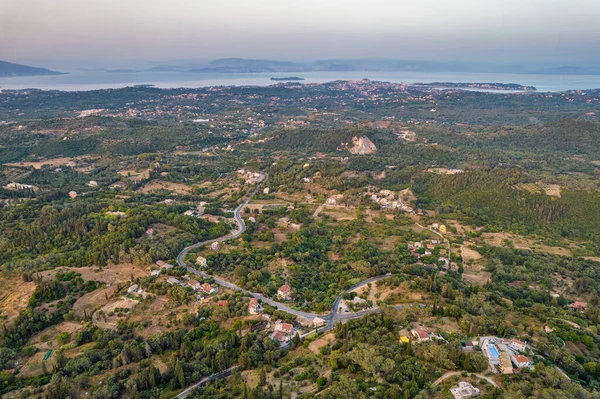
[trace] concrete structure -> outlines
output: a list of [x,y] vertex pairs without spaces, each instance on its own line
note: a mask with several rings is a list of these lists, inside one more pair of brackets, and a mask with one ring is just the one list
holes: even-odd
[[521,355],[516,355],[511,357],[511,359],[513,363],[516,367],[520,369],[525,367],[529,367],[533,366],[531,361],[528,357]]
[[136,284],[135,284],[131,286],[130,286],[127,291],[127,294],[131,294],[136,292],[139,288],[140,287]]
[[203,283],[199,288],[200,291],[206,294],[211,294],[217,292],[217,289],[214,287],[207,283]]
[[569,306],[575,310],[584,311],[587,309],[588,305],[586,302],[579,301],[575,301],[574,303]]
[[290,287],[288,284],[284,284],[279,288],[277,293],[277,297],[281,299],[288,300],[290,299],[291,288]]
[[509,347],[519,352],[523,352],[526,350],[527,346],[528,345],[524,342],[520,341],[516,339],[512,339],[508,344]]
[[173,277],[170,278],[166,281],[171,284],[176,284],[181,285],[181,282],[177,279]]
[[262,307],[256,298],[251,298],[249,302],[248,309],[249,314],[253,315],[256,314],[260,313],[263,310]]
[[326,324],[326,320],[323,319],[318,317],[314,317],[312,321],[312,326],[315,327],[315,328],[324,326]]
[[416,342],[422,342],[429,341],[430,339],[429,335],[424,329],[420,328],[416,328],[411,331],[412,336],[418,341]]
[[293,329],[293,325],[288,323],[277,323],[275,326],[275,331],[278,331],[283,332],[287,334],[291,334]]
[[198,256],[196,260],[196,262],[199,266],[204,267],[208,266],[207,265],[207,261],[206,258],[202,257],[203,256]]
[[474,387],[469,383],[464,381],[460,381],[458,385],[451,388],[450,391],[455,399],[469,399],[477,396],[480,394],[480,390]]
[[172,265],[161,260],[160,260],[155,263],[161,268],[159,269],[167,270],[173,268],[173,265]]

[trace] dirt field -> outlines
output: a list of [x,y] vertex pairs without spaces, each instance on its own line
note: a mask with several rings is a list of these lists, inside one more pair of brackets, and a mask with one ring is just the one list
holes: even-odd
[[485,285],[491,278],[491,273],[484,271],[476,271],[470,272],[465,270],[463,274],[463,280],[467,281],[474,285],[481,286]]
[[[42,331],[38,334],[31,338],[28,344],[31,344],[43,350],[53,349],[57,349],[59,346],[54,338],[58,334],[62,332],[66,332],[73,336],[77,332],[83,329],[83,325],[79,322],[67,321],[47,328]],[[48,340],[42,341],[42,338],[46,338],[47,336]]]
[[347,220],[352,220],[356,219],[356,210],[353,208],[346,208],[343,206],[325,206],[325,209],[321,213],[329,216],[338,221]]
[[32,293],[35,288],[35,284],[32,282],[23,282],[20,276],[13,275],[9,277],[0,276],[0,324],[12,321],[19,313],[22,310],[26,308]]
[[118,172],[121,176],[127,177],[132,181],[136,182],[145,179],[149,178],[150,172],[150,168],[147,168],[142,170],[138,172],[136,170],[130,169],[125,169]]
[[551,196],[561,197],[561,189],[560,185],[556,184],[545,184],[547,185],[543,185],[543,189],[546,195]]
[[308,349],[315,354],[319,354],[319,352],[320,348],[324,346],[329,344],[330,345],[335,342],[335,336],[333,333],[329,333],[312,342],[308,345]]
[[461,253],[465,263],[468,263],[471,259],[473,262],[477,261],[483,257],[476,251],[469,248],[470,245],[474,245],[471,243],[465,243],[465,244],[461,246]]
[[[101,328],[112,329],[116,329],[119,317],[116,313],[111,316],[110,317],[109,313],[114,312],[116,308],[120,308],[133,309],[139,302],[135,300],[127,298],[122,297],[117,299],[113,300],[106,305],[102,307],[99,311],[94,314],[92,319],[95,325]],[[100,316],[99,313],[100,310],[104,312],[104,315]],[[129,313],[124,313],[126,318]]]
[[19,371],[19,375],[25,378],[31,377],[42,374],[45,371],[42,364],[45,363],[46,372],[51,372],[54,366],[54,354],[47,360],[43,363],[43,359],[48,351],[46,350],[41,350],[32,356],[23,366]]
[[123,283],[129,281],[132,275],[134,278],[146,275],[149,269],[149,266],[139,266],[123,263],[125,264],[111,265],[105,266],[100,270],[94,267],[70,268],[54,269],[49,271],[45,271],[41,273],[44,278],[54,278],[58,270],[72,270],[81,274],[83,279],[87,281],[89,280],[100,281],[109,284]]
[[504,240],[511,240],[515,248],[529,250],[536,252],[553,254],[557,255],[572,256],[571,250],[561,247],[555,247],[549,246],[534,240],[528,239],[524,237],[508,233],[484,233],[482,236],[485,243],[494,246],[505,246]]
[[117,290],[117,285],[113,285],[106,288],[96,290],[82,296],[74,303],[73,308],[74,313],[79,317],[83,317],[87,314],[88,316],[93,314],[96,310],[105,305],[106,305]]
[[188,194],[192,191],[193,187],[182,183],[167,182],[161,181],[153,180],[142,187],[139,191],[145,193],[149,193],[160,189],[164,189],[184,195]]
[[74,159],[66,156],[61,158],[57,158],[38,161],[32,162],[21,162],[7,163],[3,165],[9,166],[32,167],[36,169],[41,169],[45,165],[55,167],[66,164]]

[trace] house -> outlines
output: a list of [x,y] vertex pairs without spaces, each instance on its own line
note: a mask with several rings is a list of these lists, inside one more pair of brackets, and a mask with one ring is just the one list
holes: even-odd
[[99,184],[95,181],[91,180],[92,181],[89,181],[87,185],[91,187],[97,187],[98,185]]
[[206,258],[202,257],[203,256],[198,256],[196,260],[196,263],[200,266],[205,267],[207,266],[207,262]]
[[442,233],[446,233],[447,231],[447,229],[445,225],[439,225],[439,231]]
[[327,322],[323,319],[318,317],[314,317],[312,321],[312,327],[314,327],[315,328],[324,326],[326,323]]
[[412,336],[418,341],[416,342],[422,342],[429,341],[430,339],[429,335],[424,329],[420,328],[416,328],[411,331]]
[[532,362],[531,361],[528,357],[521,355],[516,355],[511,358],[511,359],[514,365],[518,368],[530,367],[532,366]]
[[136,292],[139,288],[140,287],[136,284],[135,284],[131,286],[127,289],[127,294],[132,294]]
[[217,306],[220,307],[227,307],[228,301],[226,300],[220,300],[217,302]]
[[291,333],[293,329],[293,325],[288,323],[277,323],[275,326],[275,331],[279,331],[284,333],[287,334],[291,334]]
[[173,277],[170,278],[166,281],[171,284],[176,284],[181,285],[181,282],[177,279]]
[[512,339],[509,343],[508,345],[513,349],[517,351],[522,352],[526,350],[527,344],[523,342],[516,339]]
[[221,247],[219,243],[220,242],[213,242],[210,247],[212,251],[217,251],[221,249]]
[[578,301],[576,301],[569,306],[575,310],[581,311],[585,311],[586,310],[588,306],[586,302]]
[[155,263],[159,266],[159,268],[163,270],[167,270],[173,268],[173,265],[172,265],[161,260],[160,260]]
[[512,363],[510,356],[508,352],[501,352],[499,358],[499,367],[502,374],[513,374],[513,370]]
[[290,337],[286,333],[279,331],[277,331],[273,333],[272,338],[275,340],[280,342],[281,343],[286,343],[290,341]]
[[75,199],[78,195],[77,192],[73,191],[70,191],[68,194],[71,199]]
[[194,290],[199,290],[201,288],[201,284],[196,280],[191,280],[188,282],[188,286],[192,288]]
[[480,390],[474,387],[469,383],[464,381],[460,381],[458,385],[451,388],[450,391],[455,399],[469,399],[477,396],[480,394]]
[[194,216],[194,211],[192,210],[188,210],[184,212],[184,215],[187,216]]
[[160,276],[161,272],[161,270],[159,269],[155,270],[152,270],[150,273],[150,275],[156,277]]
[[262,306],[261,306],[256,298],[251,298],[249,302],[248,309],[249,314],[257,314],[261,312],[262,310]]
[[284,284],[278,289],[277,293],[277,297],[281,299],[288,300],[290,299],[290,292],[291,290],[289,285],[288,284]]
[[203,283],[199,288],[200,291],[206,294],[211,294],[217,291],[216,288],[213,287],[207,283]]

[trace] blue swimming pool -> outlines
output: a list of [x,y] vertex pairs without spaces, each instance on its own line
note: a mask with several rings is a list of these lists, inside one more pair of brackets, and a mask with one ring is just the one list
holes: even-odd
[[499,357],[499,353],[495,346],[489,346],[488,349],[490,353],[494,359],[498,359]]

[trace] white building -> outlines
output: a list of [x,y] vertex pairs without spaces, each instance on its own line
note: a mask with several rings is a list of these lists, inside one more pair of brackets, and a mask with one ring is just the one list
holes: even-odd
[[524,342],[520,341],[516,339],[512,339],[509,343],[508,345],[513,349],[519,352],[523,352],[526,350],[527,346],[528,345]]
[[455,399],[469,399],[477,396],[480,394],[480,390],[474,387],[469,383],[464,381],[460,381],[458,385],[451,388],[450,391]]

